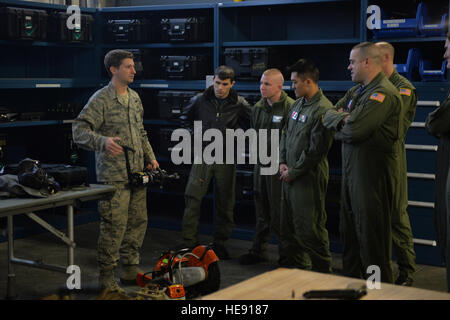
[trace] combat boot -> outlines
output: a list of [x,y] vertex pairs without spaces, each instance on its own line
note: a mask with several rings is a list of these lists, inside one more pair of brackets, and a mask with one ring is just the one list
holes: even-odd
[[109,270],[105,271],[100,271],[99,278],[99,285],[103,291],[116,292],[120,293],[121,294],[125,294],[125,292],[117,283],[114,278],[114,271],[112,270]]
[[145,273],[137,266],[139,265],[123,265],[123,272],[120,278],[121,283],[123,284],[132,285],[136,285],[136,278],[139,272],[140,273]]

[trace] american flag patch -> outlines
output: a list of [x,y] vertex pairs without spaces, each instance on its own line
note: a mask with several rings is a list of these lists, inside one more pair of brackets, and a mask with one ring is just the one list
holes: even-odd
[[351,108],[351,107],[353,100],[351,99],[348,104],[347,106],[347,110],[350,110]]
[[402,95],[411,96],[411,89],[405,88],[400,88],[399,93]]
[[385,97],[385,95],[380,93],[373,93],[370,97],[371,100],[373,100],[377,101],[381,103],[384,101]]
[[293,112],[291,116],[291,117],[293,120],[297,120],[298,116],[298,112],[297,111],[293,111]]

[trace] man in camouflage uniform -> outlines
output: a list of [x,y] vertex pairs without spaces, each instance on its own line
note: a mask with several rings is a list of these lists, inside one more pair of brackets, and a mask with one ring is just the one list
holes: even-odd
[[417,96],[415,88],[406,78],[402,76],[396,71],[393,63],[395,51],[393,46],[386,42],[379,42],[375,44],[380,50],[382,60],[381,65],[384,73],[389,80],[398,90],[403,103],[402,115],[403,127],[400,137],[399,151],[400,173],[396,204],[392,216],[392,235],[393,243],[397,257],[397,262],[399,269],[399,275],[394,283],[411,287],[416,269],[414,245],[412,231],[409,216],[407,211],[408,199],[407,164],[405,142],[406,134],[409,127],[414,118],[417,104]]
[[342,141],[342,180],[340,222],[340,232],[343,244],[343,267],[345,275],[358,278],[368,276],[374,266],[379,267],[381,282],[393,283],[392,264],[392,233],[391,228],[392,212],[395,205],[398,182],[400,139],[402,132],[402,102],[398,91],[382,72],[380,50],[372,43],[366,42],[357,45],[351,49],[348,68],[351,72],[352,81],[359,84],[350,89],[338,102],[333,109],[327,111],[323,120],[325,126],[336,131],[334,139]]
[[[134,282],[139,269],[139,251],[143,241],[147,226],[146,187],[130,187],[124,152],[128,152],[131,172],[141,171],[146,167],[150,169],[155,169],[159,167],[143,126],[143,106],[137,93],[127,86],[133,82],[136,71],[134,67],[133,54],[123,50],[112,50],[105,55],[104,63],[108,73],[112,76],[111,81],[108,85],[94,93],[73,123],[73,140],[83,149],[95,151],[97,180],[101,183],[113,185],[116,189],[112,199],[99,202],[99,211],[101,218],[98,243],[99,283],[102,288],[114,291],[124,291],[115,283],[114,272],[120,257],[125,271],[120,278],[123,283]],[[122,146],[130,147],[134,150],[125,150]]]
[[327,99],[318,85],[319,77],[319,71],[312,61],[301,59],[290,67],[292,84],[297,99],[291,107],[281,139],[280,148],[280,172],[282,184],[280,265],[312,270],[325,273],[331,273],[331,255],[329,247],[329,239],[326,224],[327,217],[325,209],[325,200],[329,174],[327,155],[333,140],[332,133],[322,125],[322,118],[326,111],[332,108],[331,102]]
[[[264,261],[268,259],[267,247],[271,230],[276,235],[280,244],[280,221],[281,199],[281,182],[279,173],[272,175],[261,175],[261,163],[254,166],[253,176],[255,195],[256,229],[252,247],[248,253],[240,257],[239,262],[245,265],[252,264]],[[280,135],[283,128],[288,117],[288,113],[294,100],[287,95],[282,89],[284,81],[282,73],[277,69],[268,69],[263,74],[260,81],[260,86],[261,98],[255,105],[252,112],[251,121],[251,127],[257,130],[264,129],[268,130],[267,136],[271,137],[271,130],[275,129],[278,130]],[[267,144],[267,150],[271,150],[271,141],[270,137]]]

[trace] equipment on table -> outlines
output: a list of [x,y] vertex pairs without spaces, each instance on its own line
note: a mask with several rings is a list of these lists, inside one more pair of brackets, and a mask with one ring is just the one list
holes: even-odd
[[353,300],[358,299],[367,294],[367,288],[365,284],[361,283],[350,283],[346,289],[324,290],[314,290],[306,292],[302,295],[307,299],[338,299]]

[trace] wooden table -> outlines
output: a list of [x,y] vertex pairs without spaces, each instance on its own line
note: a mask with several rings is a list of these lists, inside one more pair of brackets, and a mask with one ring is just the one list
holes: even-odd
[[[357,279],[334,275],[296,269],[279,268],[273,271],[267,272],[209,295],[202,297],[203,300],[294,300],[303,299],[303,293],[307,291],[316,290],[345,289],[349,283],[357,283],[366,284],[365,280]],[[450,300],[450,294],[448,293],[381,283],[381,289],[368,289],[366,294],[361,299],[367,300]]]

